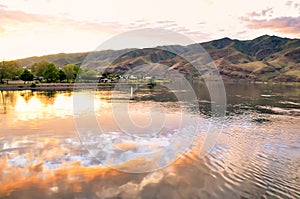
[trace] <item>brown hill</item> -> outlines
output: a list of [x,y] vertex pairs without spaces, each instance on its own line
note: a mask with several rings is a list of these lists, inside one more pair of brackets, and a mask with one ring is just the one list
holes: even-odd
[[[214,61],[224,79],[243,79],[259,81],[263,81],[300,82],[300,39],[291,39],[265,35],[255,39],[243,41],[226,38],[203,43],[200,44],[209,54]],[[112,50],[100,51],[89,53],[60,54],[37,57],[33,57],[17,60],[23,65],[29,67],[35,62],[46,60],[60,66],[70,63],[78,65],[84,65],[100,71],[108,67],[107,71],[113,73],[125,73],[129,70],[143,64],[151,64],[147,70],[151,70],[154,68],[159,68],[163,65],[167,66],[171,69],[175,69],[188,76],[194,76],[198,74],[191,64],[202,58],[203,49],[196,44],[185,46],[173,45],[154,48],[136,49]],[[190,63],[181,57],[189,58]],[[210,61],[208,60],[202,60],[202,64]]]

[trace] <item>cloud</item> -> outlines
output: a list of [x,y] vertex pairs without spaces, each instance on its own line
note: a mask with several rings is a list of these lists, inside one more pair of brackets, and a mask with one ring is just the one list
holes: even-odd
[[123,26],[125,30],[131,30],[147,28],[152,28],[169,29],[174,29],[179,27],[179,25],[173,21],[167,20],[163,21],[159,21],[151,22],[144,20],[136,20],[136,21]]
[[196,41],[202,40],[206,40],[205,41],[210,39],[209,35],[199,31],[197,31],[188,27],[179,25],[174,21],[168,20],[160,21],[156,21],[152,22],[144,20],[137,20],[134,22],[130,23],[126,25],[125,23],[123,26],[123,30],[132,30],[149,28],[153,28],[164,29],[176,32],[187,36]]
[[267,29],[282,33],[294,35],[296,36],[300,36],[300,16],[296,17],[281,17],[275,18],[268,20],[255,20],[247,18],[241,18],[241,20],[247,23],[247,27],[251,29]]
[[7,8],[7,6],[0,4],[0,9]]
[[64,17],[55,16],[51,16],[38,14],[34,14],[23,12],[24,11],[9,10],[4,7],[0,5],[0,22],[2,29],[6,26],[20,26],[22,30],[26,25],[30,25],[34,24],[38,26],[35,27],[43,27],[50,30],[63,28],[74,29],[83,31],[86,30],[91,31],[114,32],[118,32],[122,26],[118,22],[102,23],[91,22],[83,21],[79,21]]
[[267,8],[265,9],[264,9],[259,12],[252,12],[248,14],[248,16],[253,17],[263,17],[267,16],[268,13],[268,16],[272,16],[273,12],[273,8]]
[[123,31],[123,25],[115,21],[109,22],[88,21],[84,20],[80,21],[69,17],[58,15],[33,14],[17,10],[10,10],[0,6],[0,42],[2,46],[0,50],[1,56],[8,60],[36,55],[51,54],[61,52],[75,52],[88,51],[92,50],[102,42],[104,42],[109,36],[118,34]]
[[35,21],[36,22],[44,22],[45,18],[37,15],[25,13],[21,11],[7,10],[5,7],[1,6],[0,7],[0,22],[3,26],[3,24],[7,24],[26,23]]
[[150,28],[148,27],[152,24],[144,20],[137,20],[137,21],[127,24],[129,25],[124,26],[125,29],[130,30],[140,29],[145,28]]
[[155,23],[162,24],[167,24],[174,23],[176,21],[164,20],[162,21],[158,21]]
[[290,1],[287,1],[285,5],[291,7],[297,8],[300,7],[300,3],[296,3],[295,1],[288,0]]
[[286,2],[285,5],[293,9],[295,9],[299,11],[298,15],[299,13],[300,15],[300,2],[298,3],[297,3],[294,1],[289,0],[289,1]]

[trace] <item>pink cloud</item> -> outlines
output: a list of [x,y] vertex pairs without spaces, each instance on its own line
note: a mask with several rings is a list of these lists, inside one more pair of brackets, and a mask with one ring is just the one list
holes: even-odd
[[292,8],[297,9],[300,11],[300,3],[296,3],[295,1],[288,0],[285,5]]
[[38,15],[25,13],[21,11],[7,10],[5,7],[1,6],[0,7],[0,23],[3,24],[9,23],[10,24],[21,23],[36,22],[45,22],[45,19],[47,18]]
[[276,31],[282,33],[290,34],[298,36],[300,36],[300,16],[298,17],[281,17],[268,20],[254,20],[247,18],[241,18],[241,20],[247,23],[247,27],[251,29],[268,29]]
[[117,22],[102,23],[98,23],[83,21],[78,21],[63,17],[59,17],[28,13],[20,11],[6,9],[5,7],[0,5],[0,23],[2,27],[2,29],[7,25],[22,25],[32,23],[36,23],[40,25],[44,25],[47,26],[52,25],[62,27],[67,27],[72,29],[76,29],[92,31],[116,32],[120,31],[121,26],[122,25]]
[[271,15],[272,17],[273,12],[273,8],[266,8],[268,9],[264,9],[259,12],[252,12],[248,14],[250,17],[256,17],[267,16],[268,13],[270,17]]

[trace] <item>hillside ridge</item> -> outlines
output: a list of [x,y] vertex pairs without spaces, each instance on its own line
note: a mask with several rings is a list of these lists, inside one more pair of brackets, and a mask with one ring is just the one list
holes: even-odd
[[[269,81],[292,82],[300,82],[300,39],[295,39],[283,38],[275,36],[264,35],[251,40],[243,40],[231,39],[227,37],[219,39],[201,43],[200,44],[210,55],[218,69],[224,79],[244,79],[254,81]],[[192,44],[187,46],[173,45],[163,46],[164,51],[159,48],[128,49],[118,50],[108,50],[92,52],[72,53],[62,53],[37,57],[38,56],[16,60],[24,66],[29,67],[34,63],[44,60],[51,62],[59,66],[70,64],[79,65],[83,64],[99,71],[104,68],[109,68],[107,72],[118,73],[124,73],[136,66],[143,64],[162,64],[179,71],[188,76],[193,76],[197,75],[190,64],[175,54],[187,56],[191,60],[198,60],[204,50],[197,44]]]

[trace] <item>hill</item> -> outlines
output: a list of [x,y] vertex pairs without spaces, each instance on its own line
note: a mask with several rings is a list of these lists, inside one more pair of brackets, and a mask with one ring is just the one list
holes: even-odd
[[[292,82],[300,82],[300,39],[291,39],[265,35],[254,39],[242,41],[234,39],[225,38],[199,44],[208,52],[215,63],[224,79],[244,79],[254,81],[269,81]],[[33,57],[17,60],[24,66],[29,67],[34,63],[43,60],[55,63],[56,65],[61,66],[71,63],[77,65],[83,64],[100,71],[108,66],[108,72],[117,73],[124,73],[130,69],[142,64],[152,63],[152,67],[158,68],[165,65],[172,69],[178,70],[185,75],[194,76],[196,72],[190,63],[189,63],[180,56],[175,54],[179,54],[183,55],[193,62],[201,58],[202,49],[196,44],[186,46],[172,45],[162,47],[173,51],[161,50],[157,48],[132,49],[116,50],[108,50],[89,53],[57,54],[38,57]]]

